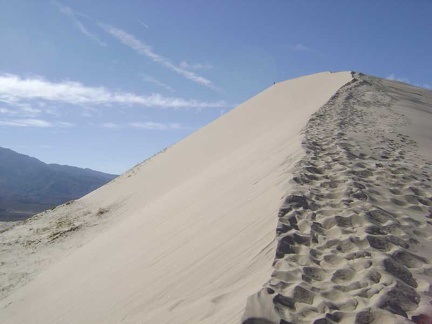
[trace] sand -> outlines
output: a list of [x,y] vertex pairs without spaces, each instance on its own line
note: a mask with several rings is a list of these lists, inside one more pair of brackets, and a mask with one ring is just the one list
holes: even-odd
[[432,92],[389,81],[354,74],[354,81],[341,88],[325,106],[312,116],[305,129],[304,147],[307,153],[293,169],[293,185],[279,211],[278,242],[273,274],[264,288],[250,299],[250,303],[275,306],[262,311],[252,306],[247,308],[244,317],[246,323],[255,323],[253,319],[282,319],[281,323],[403,323],[407,322],[430,323],[432,316],[431,296],[432,290],[432,226],[431,153]]
[[[211,124],[84,198],[67,206],[62,207],[23,225],[27,227],[43,228],[46,233],[41,242],[29,243],[31,260],[36,256],[43,260],[41,269],[26,260],[22,266],[20,260],[25,259],[25,247],[19,245],[20,257],[4,267],[9,272],[39,272],[37,276],[27,275],[20,281],[31,281],[18,289],[11,286],[6,297],[1,301],[0,323],[119,323],[193,323],[197,322],[218,323],[239,323],[247,297],[260,289],[270,275],[276,244],[274,232],[277,224],[277,212],[288,187],[290,178],[289,171],[304,153],[301,144],[301,131],[311,114],[328,101],[338,88],[352,79],[350,73],[323,73],[311,76],[276,84]],[[48,243],[57,219],[67,218],[72,225],[60,225],[62,235],[53,242]],[[18,225],[8,234],[11,244],[8,255],[24,236]],[[100,226],[96,221],[105,219],[105,223]],[[98,216],[99,208],[107,211]],[[1,256],[7,264],[8,256]],[[51,225],[45,223],[51,218]]]
[[338,323],[400,323],[423,320],[432,315],[430,278],[432,274],[431,187],[431,92],[399,83],[348,72],[334,73],[327,72],[278,83],[187,138],[127,172],[107,185],[79,200],[39,215],[0,234],[1,286],[0,323]]

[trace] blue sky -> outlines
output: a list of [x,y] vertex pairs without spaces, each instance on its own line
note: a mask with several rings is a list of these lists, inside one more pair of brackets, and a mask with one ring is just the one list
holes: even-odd
[[278,81],[318,72],[352,70],[411,83],[426,88],[432,88],[432,24],[430,19],[432,0],[398,0],[356,1],[336,0],[234,1],[230,0],[146,1],[83,0],[43,1],[0,0],[0,146],[33,156],[45,162],[66,164],[119,174],[198,129]]

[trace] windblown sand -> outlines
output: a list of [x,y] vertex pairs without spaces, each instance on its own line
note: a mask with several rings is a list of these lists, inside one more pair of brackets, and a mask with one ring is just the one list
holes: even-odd
[[[273,273],[265,288],[250,298],[244,318],[246,323],[258,323],[257,317],[272,323],[311,323],[432,323],[432,277],[432,220],[431,160],[432,92],[354,73],[354,80],[340,89],[307,123],[303,142],[306,154],[293,170],[293,185],[279,212],[279,223],[277,229],[278,243]],[[261,310],[257,305],[272,305]]]
[[343,323],[389,323],[420,322],[431,316],[432,204],[431,176],[432,142],[432,92],[394,82],[343,72],[318,74],[276,84],[206,127],[129,171],[114,181],[80,200],[39,215],[0,233],[1,290],[0,323]]

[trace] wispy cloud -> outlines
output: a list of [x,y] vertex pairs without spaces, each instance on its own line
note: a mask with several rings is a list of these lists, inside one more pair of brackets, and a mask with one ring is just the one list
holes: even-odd
[[0,114],[8,114],[8,115],[12,113],[12,110],[5,108],[0,107]]
[[147,75],[144,75],[142,76],[144,81],[152,83],[157,85],[171,92],[175,92],[175,90],[166,84],[152,77]]
[[410,82],[407,78],[395,76],[397,75],[393,73],[389,75],[386,78],[386,79],[394,81],[397,81],[405,83],[410,83]]
[[213,65],[205,63],[191,63],[187,61],[182,61],[179,66],[184,69],[195,70],[208,70],[213,68]]
[[171,130],[183,130],[188,129],[190,128],[186,127],[179,123],[161,123],[149,121],[145,121],[147,122],[136,122],[128,124],[132,127],[141,129],[152,130],[164,131]]
[[121,127],[121,125],[115,123],[109,122],[105,122],[107,123],[102,123],[100,126],[104,128],[113,129],[120,129]]
[[[14,101],[12,106],[8,108],[2,107],[0,107],[0,114],[6,115],[9,116],[14,116],[30,118],[36,117],[42,113],[41,109],[34,108],[30,105],[26,103],[22,103],[15,102]],[[0,102],[4,102],[6,104],[10,105],[10,100],[2,100],[0,96]]]
[[311,49],[303,44],[301,43],[296,43],[298,44],[290,45],[289,44],[289,48],[294,51],[310,51]]
[[163,123],[151,121],[145,121],[143,122],[134,122],[123,124],[115,123],[111,122],[107,122],[97,125],[101,127],[112,130],[117,130],[127,128],[132,128],[148,130],[161,131],[189,130],[193,129],[184,125],[180,123],[175,123],[171,122]]
[[55,123],[54,126],[65,128],[67,128],[74,127],[75,125],[75,124],[68,122],[59,121]]
[[386,77],[386,79],[405,83],[410,84],[414,86],[425,88],[429,90],[432,90],[432,86],[426,83],[424,84],[415,83],[411,82],[408,78],[402,77],[397,76],[394,72]]
[[78,18],[77,16],[82,16],[86,17],[85,15],[81,14],[67,6],[60,3],[54,0],[52,0],[52,2],[60,11],[62,13],[69,17],[81,33],[89,39],[97,43],[102,46],[106,46],[106,44],[99,39],[94,33],[90,32]]
[[99,24],[105,31],[125,45],[129,47],[135,51],[139,54],[147,57],[156,63],[161,65],[178,74],[184,77],[189,80],[213,90],[220,91],[211,81],[193,72],[181,67],[174,64],[168,59],[154,52],[150,46],[139,40],[134,36],[128,33],[123,30],[104,24]]
[[222,101],[214,102],[206,102],[173,97],[166,97],[159,94],[154,94],[146,96],[125,92],[112,91],[103,87],[88,87],[78,82],[66,81],[55,83],[47,81],[41,78],[23,78],[19,76],[10,74],[0,74],[0,101],[6,102],[10,104],[22,103],[31,100],[38,100],[63,103],[72,104],[70,105],[88,104],[110,106],[114,104],[129,105],[135,105],[147,107],[168,108],[196,108],[200,109],[211,108],[224,108],[228,106],[226,102]]
[[28,127],[47,128],[55,126],[52,123],[45,120],[37,119],[13,119],[11,120],[0,120],[0,126],[21,127]]
[[150,29],[150,27],[148,25],[141,21],[138,21],[139,23],[145,27],[145,28]]

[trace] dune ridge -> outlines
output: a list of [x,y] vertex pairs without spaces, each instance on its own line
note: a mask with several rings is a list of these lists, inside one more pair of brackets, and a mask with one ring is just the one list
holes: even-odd
[[2,269],[0,276],[0,323],[229,323],[260,324],[313,323],[427,323],[431,320],[432,232],[432,139],[430,129],[432,122],[432,95],[430,91],[357,73],[343,72],[316,74],[276,84],[199,131],[127,172],[84,198],[39,215],[0,233],[0,254]]
[[290,187],[291,169],[304,155],[301,132],[311,115],[329,100],[340,87],[352,79],[350,72],[332,73],[325,72],[276,84],[192,135],[122,175],[110,183],[79,200],[35,217],[0,234],[0,256],[2,261],[1,288],[6,290],[0,303],[0,323],[240,323],[247,297],[257,291],[271,274],[276,243],[274,234],[279,206]]
[[280,209],[277,230],[278,243],[271,278],[259,292],[249,298],[243,318],[243,324],[265,323],[430,323],[432,318],[432,243],[432,191],[431,187],[432,163],[430,156],[432,149],[430,132],[432,95],[430,91],[353,72],[353,80],[341,88],[330,100],[311,117],[304,131],[303,147],[307,153],[294,168],[292,185]]

